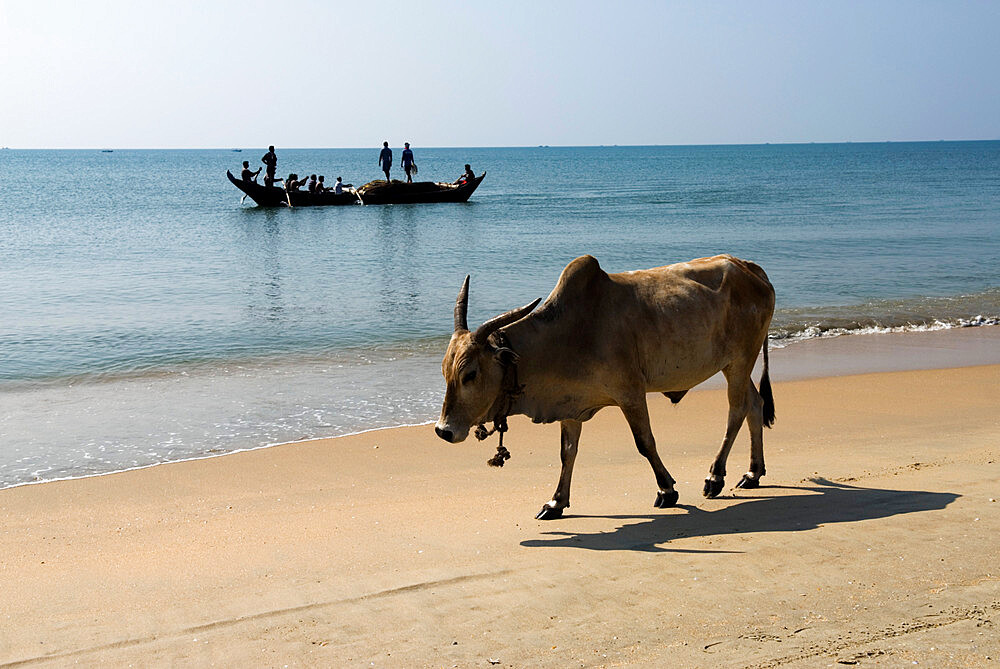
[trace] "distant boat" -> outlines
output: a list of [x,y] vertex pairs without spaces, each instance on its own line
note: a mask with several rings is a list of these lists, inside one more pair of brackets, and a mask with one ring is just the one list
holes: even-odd
[[109,153],[113,152],[113,150],[109,149],[104,149],[100,151],[103,153]]
[[232,149],[232,152],[242,152],[242,149]]

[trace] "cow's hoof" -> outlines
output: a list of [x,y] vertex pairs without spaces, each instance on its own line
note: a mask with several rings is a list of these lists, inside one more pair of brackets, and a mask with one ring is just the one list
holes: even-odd
[[755,489],[760,487],[759,477],[755,478],[751,477],[747,474],[744,474],[741,480],[737,483],[736,488],[747,489]]
[[660,491],[657,495],[656,499],[654,503],[654,507],[659,508],[668,508],[676,505],[679,496],[676,490],[666,492]]
[[721,493],[724,487],[724,478],[719,478],[718,480],[706,479],[704,487],[703,494],[706,498],[715,498]]
[[551,507],[546,503],[534,518],[540,520],[552,520],[561,518],[563,514],[563,508]]

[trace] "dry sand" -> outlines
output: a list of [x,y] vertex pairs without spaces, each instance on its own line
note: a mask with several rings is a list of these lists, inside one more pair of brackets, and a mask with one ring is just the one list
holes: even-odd
[[[778,421],[765,435],[768,486],[756,491],[733,491],[748,460],[748,437],[743,431],[730,459],[727,489],[719,499],[702,499],[701,484],[725,428],[725,393],[712,389],[692,392],[675,408],[663,397],[650,397],[653,426],[664,461],[678,482],[680,506],[656,511],[653,474],[635,449],[620,411],[609,408],[585,425],[568,516],[555,522],[534,521],[534,514],[553,492],[558,473],[558,427],[513,419],[506,441],[514,457],[502,471],[485,466],[496,440],[449,445],[437,439],[429,426],[379,431],[93,478],[0,490],[0,666],[282,666],[472,667],[673,666],[677,667],[996,666],[1000,657],[1000,402],[1000,365],[789,380],[808,373],[782,361],[817,355],[828,373],[851,370],[846,360],[886,361],[880,347],[902,352],[891,366],[939,367],[925,345],[909,347],[879,335],[774,352],[772,366]],[[995,362],[1000,328],[978,328],[979,334],[919,335],[932,348],[967,352],[945,363]],[[841,366],[829,366],[838,346],[846,348]]]

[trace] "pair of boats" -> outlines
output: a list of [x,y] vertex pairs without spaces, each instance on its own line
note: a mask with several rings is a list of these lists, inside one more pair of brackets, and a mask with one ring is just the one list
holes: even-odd
[[356,190],[346,191],[339,194],[329,191],[318,193],[303,191],[288,192],[277,186],[267,186],[238,179],[227,169],[227,176],[233,184],[260,207],[277,207],[290,205],[294,207],[351,205],[356,204],[401,204],[455,202],[466,202],[484,178],[486,173],[459,184],[435,182],[422,182],[408,183],[394,180],[388,183],[384,180],[371,181]]

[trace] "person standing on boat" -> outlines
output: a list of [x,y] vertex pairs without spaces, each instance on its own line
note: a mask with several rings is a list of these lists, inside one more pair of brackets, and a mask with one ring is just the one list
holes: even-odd
[[275,148],[272,144],[268,149],[268,152],[261,158],[261,162],[266,166],[265,181],[265,186],[271,187],[275,180],[277,160],[275,152]]
[[390,182],[390,170],[392,166],[392,152],[387,141],[383,141],[383,148],[380,153],[379,158],[379,163],[380,167],[385,174],[387,183]]
[[415,167],[413,156],[413,153],[408,142],[404,142],[404,149],[402,153],[401,166],[405,171],[407,179],[407,183],[412,183],[412,173]]
[[261,168],[256,171],[251,171],[249,168],[249,161],[243,161],[243,168],[241,173],[241,177],[243,181],[248,183],[252,181],[256,181],[256,177],[260,174]]

